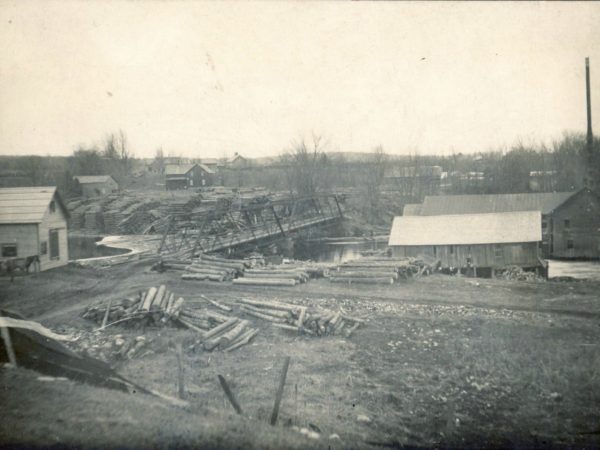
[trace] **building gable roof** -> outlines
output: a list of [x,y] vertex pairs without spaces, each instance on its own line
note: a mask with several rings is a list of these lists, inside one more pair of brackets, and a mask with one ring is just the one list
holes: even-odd
[[61,199],[55,187],[20,187],[18,188],[0,188],[0,224],[9,224],[38,223],[42,222],[45,213],[48,208],[51,201],[55,200],[67,218],[69,217],[68,211]]
[[423,202],[420,215],[424,216],[458,214],[496,213],[505,212],[538,210],[543,214],[548,214],[570,198],[576,192],[555,192],[553,193],[529,193],[486,195],[457,195],[435,196],[426,196]]
[[165,167],[165,175],[184,175],[191,171],[198,164],[167,164]]
[[87,184],[104,183],[111,179],[116,183],[116,180],[113,179],[111,175],[96,175],[92,176],[74,176],[73,178],[79,182],[81,184]]
[[541,241],[541,211],[520,211],[521,212],[424,216],[398,216],[394,218],[389,239],[389,246],[457,245],[467,245],[535,242]]
[[204,164],[197,164],[199,167],[203,169],[206,173],[213,174],[216,172],[211,168]]

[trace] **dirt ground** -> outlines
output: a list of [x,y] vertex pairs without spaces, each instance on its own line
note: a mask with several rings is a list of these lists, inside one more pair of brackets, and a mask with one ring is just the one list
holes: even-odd
[[[342,311],[368,321],[349,338],[294,336],[259,319],[248,318],[261,330],[251,344],[230,353],[194,351],[185,352],[184,367],[189,408],[173,407],[148,396],[125,394],[66,381],[42,382],[33,371],[0,368],[0,393],[3,415],[0,425],[0,444],[7,446],[160,447],[248,448],[311,448],[494,447],[600,447],[600,283],[593,281],[571,282],[521,282],[436,275],[382,287],[330,284],[325,278],[290,288],[265,288],[179,280],[178,273],[153,273],[145,261],[101,269],[70,267],[0,282],[0,307],[17,311],[59,332],[89,333],[96,325],[79,317],[89,303],[130,294],[162,283],[190,303],[202,304],[200,293],[230,306],[241,316],[235,301],[241,298],[276,300]],[[145,328],[149,351],[128,361],[109,361],[121,374],[145,386],[173,396],[177,395],[177,366],[173,343],[193,343],[196,334],[189,330]],[[268,425],[282,362],[285,355],[292,357],[277,427]],[[225,375],[242,406],[243,417],[236,416],[219,386],[216,375]],[[142,330],[116,326],[103,331],[102,336],[139,335]],[[313,430],[312,439],[300,433],[297,427]]]

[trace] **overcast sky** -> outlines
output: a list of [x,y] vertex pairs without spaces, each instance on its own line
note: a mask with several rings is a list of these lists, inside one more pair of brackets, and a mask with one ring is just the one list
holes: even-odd
[[333,151],[370,151],[380,143],[388,153],[403,154],[417,150],[423,153],[477,152],[508,146],[517,142],[550,142],[566,131],[586,131],[584,57],[591,58],[594,130],[600,132],[600,3],[573,3],[271,3],[119,2],[44,2],[0,1],[0,154],[70,154],[77,145],[99,143],[108,132],[124,129],[136,157],[152,157],[159,146],[168,154],[207,157],[231,156],[235,151],[250,157],[277,155],[299,137],[314,132],[327,138]]

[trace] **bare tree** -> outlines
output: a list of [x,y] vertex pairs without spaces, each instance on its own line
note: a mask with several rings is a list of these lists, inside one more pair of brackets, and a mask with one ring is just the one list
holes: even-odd
[[119,170],[124,177],[129,174],[131,170],[131,153],[128,147],[126,135],[123,130],[119,129],[116,133],[110,133],[106,138],[102,156],[107,159],[113,161],[118,162]]
[[282,161],[287,167],[287,171],[288,186],[291,192],[295,192],[300,196],[310,196],[321,190],[327,186],[326,173],[329,162],[328,158],[325,152],[325,144],[321,136],[313,134],[311,142],[307,143],[304,138],[292,145],[292,150],[282,157]]
[[164,171],[164,155],[162,147],[159,147],[156,151],[154,161],[157,172],[162,174]]
[[381,189],[384,180],[385,170],[389,157],[384,151],[382,146],[378,146],[365,162],[363,176],[363,182],[365,193],[365,197],[366,205],[365,212],[367,212],[369,222],[373,224],[379,216],[380,207]]

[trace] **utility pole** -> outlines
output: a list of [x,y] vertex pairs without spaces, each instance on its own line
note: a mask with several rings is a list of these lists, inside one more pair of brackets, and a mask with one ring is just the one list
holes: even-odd
[[591,153],[593,141],[592,123],[591,110],[591,97],[590,78],[589,57],[585,57],[586,73],[586,89],[587,111],[587,142],[588,150]]
[[590,189],[594,190],[596,187],[596,182],[595,177],[599,175],[596,171],[595,165],[596,159],[594,153],[591,108],[591,97],[590,76],[589,57],[585,57],[586,79],[586,93],[587,115],[586,155],[585,161],[586,165],[585,186]]

